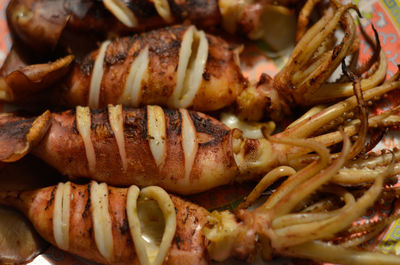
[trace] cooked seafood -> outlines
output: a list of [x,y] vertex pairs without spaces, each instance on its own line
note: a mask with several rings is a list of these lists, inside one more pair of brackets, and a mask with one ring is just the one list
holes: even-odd
[[1,202],[16,207],[31,220],[35,228],[43,238],[62,249],[89,259],[105,264],[133,264],[152,265],[161,264],[168,255],[168,264],[207,264],[206,248],[205,241],[200,229],[206,222],[207,210],[171,195],[157,187],[148,187],[140,191],[135,185],[129,188],[116,188],[94,182],[87,185],[78,185],[68,182],[29,192],[17,192],[1,193]]
[[[71,66],[71,57],[67,57],[56,62],[43,65],[23,67],[13,71],[3,71],[0,86],[0,99],[7,101],[26,101],[40,89],[48,88],[48,82],[38,82],[26,73],[30,69],[36,69],[39,74],[56,83],[57,77],[53,72],[66,72],[70,67],[72,70],[61,84],[57,84],[58,88],[52,90],[49,102],[62,102],[65,106],[88,105],[95,108],[117,103],[135,107],[142,105],[155,104],[172,108],[190,108],[200,111],[214,111],[235,103],[237,113],[244,120],[259,120],[267,116],[274,120],[280,120],[284,116],[290,114],[290,106],[306,106],[312,104],[335,101],[353,94],[352,82],[346,81],[327,83],[328,79],[344,58],[357,52],[358,48],[358,37],[353,19],[347,10],[355,7],[350,4],[344,6],[332,0],[332,6],[322,18],[315,25],[305,32],[284,68],[273,79],[263,74],[258,82],[249,82],[242,74],[238,65],[238,49],[234,49],[223,40],[198,30],[192,26],[179,26],[152,31],[141,35],[104,42],[98,50],[93,52],[82,61]],[[379,39],[376,32],[376,41],[367,39],[375,49],[375,54],[362,69],[352,69],[359,74],[368,71],[368,75],[361,80],[363,90],[377,86],[385,79],[387,63],[385,55],[379,44]],[[339,45],[335,45],[334,33],[342,23],[346,34]],[[307,16],[315,1],[309,1],[302,11],[302,19]],[[15,81],[15,77],[24,80],[23,84]],[[36,89],[31,89],[29,85],[34,85]]]
[[66,101],[68,105],[88,105],[95,108],[105,106],[109,103],[114,104],[121,103],[127,106],[137,107],[141,105],[158,104],[175,108],[183,107],[184,108],[191,107],[197,110],[210,111],[219,109],[232,104],[237,96],[247,85],[236,60],[237,55],[230,45],[220,38],[205,33],[192,26],[178,26],[149,32],[129,38],[116,39],[112,42],[104,42],[99,50],[94,52],[84,59],[82,63],[76,64],[68,77],[62,92],[57,97]]
[[75,31],[90,31],[116,33],[136,32],[188,21],[201,27],[208,27],[220,24],[230,32],[239,30],[251,37],[260,35],[259,33],[263,26],[262,20],[263,10],[266,5],[277,2],[285,5],[289,5],[300,1],[297,0],[286,0],[278,1],[266,0],[258,1],[248,0],[244,1],[208,0],[175,0],[171,1],[163,0],[154,1],[148,0],[134,0],[72,1],[65,0],[57,1],[11,0],[6,12],[10,28],[16,33],[18,37],[31,47],[37,50],[44,51],[49,47],[56,46],[64,30]]
[[[120,106],[110,106],[105,110],[91,110],[87,107],[81,107],[61,113],[52,113],[48,111],[36,118],[26,118],[8,114],[0,116],[0,129],[2,133],[0,139],[0,159],[5,162],[16,161],[31,151],[63,174],[73,177],[85,177],[115,185],[137,185],[141,186],[158,185],[170,191],[187,194],[203,191],[223,184],[257,178],[280,165],[289,165],[300,169],[315,159],[315,155],[308,155],[312,150],[306,146],[295,148],[291,147],[292,143],[311,136],[323,146],[330,146],[342,141],[342,137],[336,130],[326,133],[333,124],[337,125],[343,118],[343,114],[352,112],[358,105],[356,95],[326,108],[310,117],[304,117],[284,131],[268,138],[256,139],[245,139],[239,129],[231,130],[220,122],[204,114],[183,109],[175,110],[167,110],[157,106],[149,106],[139,109],[127,109]],[[361,131],[359,138],[348,159],[357,155],[363,148],[368,127],[381,127],[398,125],[398,120],[391,110],[368,119],[365,111],[360,120],[354,118],[345,128],[346,133],[352,136]],[[400,81],[391,80],[378,87],[367,90],[364,94],[365,100],[371,100],[399,87]],[[110,161],[109,156],[117,158]]]
[[27,219],[22,215],[14,210],[3,207],[0,207],[0,263],[5,264],[23,264],[29,261],[38,255],[47,245],[37,234]]
[[[84,177],[108,183],[79,185],[69,182],[38,190],[23,192],[0,192],[0,203],[18,208],[27,216],[45,239],[62,249],[105,264],[208,264],[211,260],[222,261],[230,257],[251,261],[258,251],[266,260],[278,255],[307,258],[324,262],[353,264],[400,264],[398,256],[355,250],[358,246],[379,233],[398,216],[397,211],[376,223],[351,227],[352,223],[376,202],[392,200],[398,196],[398,190],[393,186],[395,174],[399,173],[400,150],[355,159],[366,149],[365,144],[369,128],[382,128],[400,125],[399,106],[375,116],[368,116],[366,103],[400,87],[399,73],[384,83],[386,60],[378,39],[369,41],[374,49],[374,56],[364,65],[357,68],[354,59],[359,48],[359,38],[348,10],[355,7],[332,0],[330,7],[315,25],[306,30],[311,10],[319,0],[308,0],[300,14],[297,47],[282,71],[273,79],[263,75],[258,83],[251,83],[244,79],[238,67],[237,53],[221,40],[189,26],[178,26],[112,42],[108,40],[82,62],[72,63],[73,57],[69,56],[56,62],[16,70],[5,66],[0,74],[0,99],[11,101],[27,98],[54,84],[72,68],[60,89],[52,91],[70,104],[85,104],[96,108],[106,106],[109,102],[135,106],[160,103],[176,110],[167,110],[153,104],[137,110],[110,105],[103,110],[80,107],[60,113],[45,112],[37,117],[26,117],[10,114],[0,115],[0,162],[14,162],[31,152],[71,178]],[[135,13],[142,5],[126,5],[127,0],[106,0],[99,2],[50,3],[59,14],[45,22],[56,21],[40,41],[42,47],[55,46],[64,29],[105,28],[115,26],[114,31],[121,32],[144,21]],[[264,138],[247,139],[240,130],[229,128],[207,115],[178,107],[209,111],[235,104],[242,118],[260,120],[268,112],[269,116],[277,120],[290,111],[288,106],[297,105],[303,106],[332,101],[351,96],[333,105],[313,108],[281,132],[272,136],[262,129]],[[235,212],[208,212],[200,207],[168,194],[156,185],[181,194],[197,193],[219,185],[251,179],[261,180]],[[206,15],[212,19],[199,25],[219,23],[232,33],[241,25],[250,38],[259,38],[264,32],[260,28],[263,9],[267,1],[207,1],[215,3]],[[37,22],[50,14],[40,15],[44,2],[16,0],[21,17],[8,18],[13,24],[36,22],[16,31],[22,38],[38,32]],[[195,13],[175,13],[174,5],[190,6],[188,1],[142,1],[150,6],[158,18],[142,27],[173,23]],[[261,206],[252,211],[246,209],[272,184],[283,177],[288,177]],[[354,56],[348,67],[342,62],[344,76],[334,83],[326,83],[334,69],[349,55]],[[334,31],[341,27],[346,35],[337,45]],[[144,187],[114,188],[107,185],[125,186],[135,184]],[[64,12],[75,4],[82,10]],[[107,9],[114,15],[104,19]],[[34,12],[23,6],[27,1]],[[97,17],[92,15],[93,10],[100,10]],[[214,67],[209,69],[210,57]],[[205,90],[207,82],[214,83]],[[370,145],[377,143],[373,136]],[[218,16],[211,15],[217,9]]]
[[[274,83],[281,96],[285,98],[286,102],[290,102],[302,105],[314,105],[323,102],[333,101],[338,98],[353,95],[353,87],[350,81],[345,82],[341,81],[332,83],[326,83],[328,79],[346,56],[358,52],[359,46],[359,38],[356,34],[354,20],[349,12],[345,12],[348,8],[356,8],[350,4],[344,6],[335,0],[330,1],[337,10],[328,9],[323,17],[312,27],[306,31],[302,27],[306,25],[313,6],[320,1],[308,1],[301,12],[299,19],[300,30],[298,30],[299,37],[301,37],[284,68],[275,76]],[[361,67],[353,71],[359,74],[368,72],[367,76],[361,82],[362,89],[366,90],[379,84],[385,79],[387,65],[385,53],[380,47],[378,34],[374,28],[376,41],[374,42],[366,36],[368,41],[375,47],[375,53],[371,60]],[[338,27],[338,23],[343,23],[345,35],[339,45],[335,45],[334,31]],[[378,60],[377,65],[371,69],[370,68],[374,60]]]
[[[69,182],[33,191],[19,192],[0,192],[0,203],[15,207],[26,215],[43,238],[64,250],[104,264],[140,264],[144,265],[177,264],[194,265],[209,264],[209,258],[220,261],[233,257],[249,261],[253,259],[257,249],[261,247],[264,259],[271,259],[272,254],[283,254],[291,256],[304,257],[327,262],[340,262],[344,264],[375,264],[376,260],[381,264],[400,264],[399,256],[360,251],[344,245],[336,245],[325,241],[332,239],[339,231],[364,231],[368,235],[381,231],[388,223],[384,221],[373,227],[365,225],[352,230],[351,225],[353,220],[365,212],[381,194],[384,177],[391,174],[389,166],[385,173],[378,176],[373,185],[357,201],[352,193],[341,187],[335,186],[322,190],[344,200],[344,205],[328,212],[308,212],[309,207],[303,207],[299,210],[294,209],[296,205],[327,182],[344,163],[350,150],[349,140],[344,136],[344,147],[341,155],[322,171],[315,169],[325,164],[322,160],[294,174],[284,172],[290,176],[265,203],[254,211],[240,210],[237,216],[227,211],[209,213],[203,208],[168,194],[159,187],[148,187],[140,191],[136,186],[125,188],[115,188],[103,183],[92,182],[86,185],[77,185]],[[369,238],[364,235],[357,242],[356,246]],[[394,220],[395,214],[385,220]],[[355,239],[346,242],[354,245]]]
[[[82,62],[74,64],[65,81],[54,92],[49,102],[64,102],[64,105],[88,105],[95,108],[105,106],[109,103],[122,103],[128,106],[135,106],[153,104],[159,104],[174,108],[185,107],[191,107],[198,110],[209,111],[216,110],[232,104],[240,92],[246,87],[247,83],[241,72],[236,60],[237,55],[225,41],[221,39],[197,30],[194,26],[177,26],[149,32],[140,35],[103,42],[99,50],[95,51],[85,58]],[[27,94],[32,90],[29,85],[24,86],[14,81],[13,75],[27,75],[27,79],[32,79],[24,71],[18,70],[9,74],[3,83],[3,99],[10,101],[27,98]],[[69,69],[71,62],[68,57],[47,66],[51,69]],[[43,70],[38,67],[31,66],[46,76],[51,71],[48,69]],[[19,93],[25,89],[26,94]],[[43,88],[49,86],[45,84]]]

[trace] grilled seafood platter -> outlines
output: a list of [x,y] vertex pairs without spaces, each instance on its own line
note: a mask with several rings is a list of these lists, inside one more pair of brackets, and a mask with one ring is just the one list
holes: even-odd
[[[127,0],[83,1],[85,0],[71,1],[67,0],[57,1],[13,0],[8,4],[6,13],[9,26],[20,39],[37,51],[44,51],[48,48],[54,48],[60,40],[64,31],[81,32],[98,32],[104,35],[139,32],[164,26],[188,22],[203,28],[219,26],[232,33],[239,32],[253,39],[263,38],[263,15],[273,2],[286,6],[294,6],[303,1],[295,0],[281,0],[277,1],[267,0],[258,1],[248,0],[243,1],[207,0],[175,0],[171,1],[163,0],[158,1],[146,0],[141,1]],[[34,38],[37,42],[31,42]]]
[[[153,0],[54,1],[10,0],[6,12],[15,43],[0,70],[0,100],[9,106],[31,105],[35,108],[0,114],[0,147],[1,175],[0,204],[18,210],[29,220],[37,233],[46,241],[62,250],[102,264],[181,265],[215,264],[232,259],[253,262],[260,257],[267,261],[283,256],[339,264],[400,264],[400,257],[394,253],[383,253],[365,248],[366,243],[383,232],[400,216],[395,206],[375,222],[354,222],[375,206],[395,203],[399,195],[396,175],[400,173],[400,150],[379,150],[373,149],[386,133],[400,126],[399,105],[376,112],[380,100],[400,89],[400,70],[387,78],[387,57],[374,25],[369,26],[369,34],[357,19],[361,15],[356,5],[332,0],[327,2],[315,0],[297,1]],[[280,71],[274,77],[263,73],[255,80],[248,78],[240,66],[241,52],[252,40],[265,39],[268,31],[264,14],[277,4],[296,15],[297,22],[294,48]],[[193,194],[212,192],[218,187],[249,182],[253,188],[230,210],[210,210],[193,201]],[[100,42],[87,51],[67,48],[71,36],[79,38],[80,34],[95,34]],[[42,241],[34,250],[29,244],[26,256],[2,261],[8,252],[0,247],[0,262],[24,263],[41,251]],[[358,62],[360,43],[366,43],[372,51],[370,57],[363,63]],[[23,188],[15,185],[13,174],[29,176]],[[51,171],[44,185],[38,185],[43,177],[34,166]],[[0,233],[6,230],[0,222]]]

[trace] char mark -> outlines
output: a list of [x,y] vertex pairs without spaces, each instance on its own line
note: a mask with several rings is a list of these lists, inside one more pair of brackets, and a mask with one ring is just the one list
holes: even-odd
[[163,109],[168,121],[169,121],[166,127],[167,127],[166,130],[167,138],[171,137],[169,136],[172,135],[178,135],[178,137],[181,133],[182,127],[182,117],[180,111],[176,110]]
[[82,218],[84,219],[88,218],[89,211],[91,203],[90,193],[91,185],[90,183],[87,188],[87,203],[86,201],[84,212],[82,214]]
[[47,203],[45,209],[46,210],[48,210],[52,203],[53,203],[55,195],[55,192],[57,188],[57,186],[53,187],[53,188],[51,192],[50,199]]
[[214,137],[216,139],[221,139],[227,135],[228,133],[229,135],[229,129],[225,126],[208,117],[204,117],[193,111],[189,111],[190,116],[196,129],[196,131],[200,133],[204,133]]
[[124,132],[127,138],[136,141],[142,141],[147,139],[147,108],[135,109],[124,108]]

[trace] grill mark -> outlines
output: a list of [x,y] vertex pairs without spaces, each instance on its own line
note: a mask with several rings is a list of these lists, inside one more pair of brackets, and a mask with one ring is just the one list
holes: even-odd
[[36,118],[29,118],[27,119],[15,120],[6,122],[0,126],[0,135],[2,135],[2,137],[6,136],[12,138],[16,138],[25,137],[26,135],[29,131],[35,119]]
[[191,111],[189,111],[189,114],[192,120],[197,132],[202,133],[204,133],[214,137],[214,139],[221,139],[228,134],[229,134],[229,130],[223,126],[219,124],[213,120],[209,118],[205,118],[200,116],[197,112]]
[[[82,218],[84,219],[88,218],[88,212],[90,208],[91,200],[90,192],[91,186],[91,184],[88,184],[87,191],[88,196],[86,197],[88,198],[86,203],[85,206],[84,212],[82,214]],[[91,234],[90,231],[89,234]]]
[[178,249],[180,250],[181,249],[180,245],[181,243],[184,244],[184,240],[179,237],[181,236],[177,235],[176,238],[176,244]]
[[114,133],[109,122],[108,115],[108,113],[106,114],[105,110],[90,109],[91,117],[91,130],[97,135],[95,136],[104,137],[113,137]]
[[218,146],[220,143],[222,138],[214,138],[216,139],[211,139],[210,141],[203,143],[199,143],[199,148],[200,146],[202,147],[206,147],[204,148]]
[[84,60],[80,62],[78,62],[79,66],[80,72],[87,76],[90,76],[93,69],[94,64],[94,60],[90,57],[92,56],[87,56],[89,57],[84,58]]
[[129,231],[129,224],[127,219],[125,218],[124,217],[122,225],[119,228],[121,235],[124,235],[128,233]]
[[149,45],[149,52],[155,53],[158,56],[164,57],[165,56],[168,54],[177,54],[181,45],[181,40],[174,34],[173,33],[174,38],[168,42],[159,42],[159,44],[157,45]]
[[109,46],[106,53],[104,60],[105,65],[108,67],[115,64],[123,62],[127,57],[128,55],[129,50],[132,44],[130,38],[119,38],[112,42]]
[[76,115],[74,115],[74,118],[72,126],[72,130],[75,134],[79,135],[79,132],[77,126],[77,122]]
[[55,185],[51,192],[50,199],[47,203],[45,209],[46,210],[48,210],[52,203],[53,203],[56,189],[57,189],[57,185],[56,187]]
[[169,121],[167,125],[166,132],[167,138],[169,138],[169,135],[179,135],[181,134],[182,126],[182,117],[180,111],[175,110],[163,109],[165,114]]
[[124,132],[126,136],[126,139],[131,139],[135,141],[140,141],[147,140],[147,110],[146,108],[138,109],[132,110],[134,109],[124,109],[125,116],[124,121]]
[[186,224],[187,221],[190,213],[190,210],[188,206],[186,206],[185,211],[186,209],[185,214],[185,218],[183,220],[183,224]]
[[208,72],[206,70],[203,74],[203,76],[204,80],[209,81],[211,80],[211,74]]
[[110,123],[109,116],[104,114],[103,112],[103,115],[105,115],[105,124],[104,124],[107,129],[109,134],[112,136],[114,136],[114,131],[113,131]]

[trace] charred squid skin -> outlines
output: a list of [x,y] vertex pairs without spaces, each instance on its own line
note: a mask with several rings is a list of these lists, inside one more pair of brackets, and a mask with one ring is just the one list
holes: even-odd
[[[84,177],[118,186],[135,184],[140,186],[159,185],[168,190],[184,194],[200,192],[214,187],[232,182],[239,173],[235,160],[232,145],[234,131],[212,118],[201,113],[184,110],[167,110],[157,106],[135,109],[109,107],[105,110],[90,110],[86,107],[78,107],[74,110],[52,114],[51,125],[49,129],[39,145],[34,148],[33,153],[57,169],[63,174],[73,177]],[[119,114],[121,118],[119,129],[114,120]],[[110,155],[116,159],[110,160]]]
[[124,24],[107,9],[102,1],[72,1],[66,0],[56,1],[12,0],[9,4],[6,12],[9,25],[16,34],[24,43],[38,51],[45,52],[48,47],[54,48],[58,43],[62,34],[65,30],[85,32],[91,31],[124,34],[131,32],[141,32],[147,30],[178,23],[188,20],[201,27],[207,27],[217,25],[220,20],[220,15],[217,0],[205,0],[169,1],[170,19],[164,19],[159,13],[154,2],[149,0],[138,0],[122,1],[126,11],[131,12],[138,22],[134,27],[130,27]]
[[[173,26],[125,38],[119,38],[111,42],[104,43],[99,50],[93,52],[81,61],[75,64],[62,89],[56,90],[54,97],[70,106],[83,105],[88,105],[92,107],[101,107],[110,104],[121,103],[128,106],[137,107],[141,105],[155,104],[175,108],[191,108],[201,111],[213,111],[232,104],[240,93],[247,85],[239,67],[235,61],[235,55],[230,46],[222,39],[202,32],[191,26]],[[96,93],[96,97],[92,98],[92,93]],[[95,80],[99,84],[94,84]]]
[[[131,234],[131,221],[128,215],[128,188],[117,188],[102,184],[92,183],[84,185],[79,185],[67,182],[33,191],[19,192],[3,192],[0,196],[0,203],[17,208],[28,217],[40,235],[47,241],[69,252],[103,264],[140,264],[135,248],[136,241]],[[203,264],[209,264],[206,252],[206,243],[200,228],[205,225],[208,211],[201,207],[169,194],[176,214],[176,231],[171,244],[165,258],[165,264],[188,264],[192,265]],[[100,235],[110,235],[112,244],[111,256],[106,258],[100,242],[96,237],[95,222],[101,222],[95,212],[95,208],[100,206],[99,201],[93,201],[94,196],[93,192],[97,192],[93,185],[101,186],[105,185],[107,194],[105,205],[108,205],[108,210],[105,214],[110,221],[110,229],[104,228]],[[65,217],[59,224],[55,213]],[[67,241],[65,245],[60,245],[56,238]]]
[[[180,25],[147,32],[142,34],[103,42],[99,48],[82,59],[73,62],[74,57],[70,55],[53,62],[42,64],[10,66],[11,69],[2,69],[0,80],[0,100],[11,102],[29,102],[36,98],[46,103],[67,106],[89,106],[95,108],[103,107],[109,104],[120,104],[131,107],[136,107],[154,104],[172,108],[187,108],[199,111],[214,111],[238,103],[238,108],[244,118],[255,120],[262,119],[265,111],[274,112],[276,103],[281,100],[274,96],[270,82],[264,82],[265,75],[254,89],[242,73],[237,61],[238,51],[221,38],[208,34],[191,26]],[[252,89],[258,91],[252,94]],[[242,100],[238,100],[243,93]],[[50,92],[45,94],[44,89]]]
[[[83,177],[120,186],[135,185],[143,186],[158,185],[170,191],[182,194],[196,193],[236,181],[254,180],[281,165],[287,165],[302,168],[299,158],[306,158],[311,149],[324,150],[325,157],[329,157],[326,147],[344,140],[341,134],[336,132],[310,137],[322,127],[356,107],[358,103],[355,95],[345,100],[319,111],[311,116],[301,117],[298,122],[279,133],[267,138],[255,139],[245,138],[239,129],[230,130],[226,125],[211,117],[201,113],[184,109],[170,110],[151,105],[145,108],[131,109],[118,106],[110,106],[105,110],[81,107],[61,113],[53,113],[47,112],[34,120],[5,114],[0,117],[0,159],[4,162],[16,161],[31,151],[63,174],[72,177]],[[371,100],[399,87],[400,81],[393,81],[365,91],[364,100]],[[369,118],[371,125],[381,126],[385,124],[395,124],[397,119],[390,110],[388,113]],[[355,126],[347,126],[344,130],[352,136],[358,131]],[[109,156],[116,158],[110,161]],[[292,148],[297,143],[298,147]]]
[[[141,32],[169,25],[177,24],[188,21],[202,28],[208,28],[222,24],[227,31],[236,31],[236,28],[250,36],[259,29],[264,6],[277,2],[283,5],[292,6],[300,1],[296,0],[284,1],[286,0],[276,1],[268,0],[254,3],[248,0],[244,1],[200,0],[125,0],[79,1],[62,0],[58,1],[44,0],[40,1],[30,0],[11,0],[7,8],[6,14],[10,26],[19,38],[26,44],[37,51],[46,52],[49,47],[54,48],[58,43],[64,31],[79,32],[86,32],[91,31],[106,34],[125,34],[133,32]],[[234,25],[233,29],[227,22],[233,19]]]
[[5,162],[15,161],[31,152],[65,175],[72,178],[79,177],[87,178],[119,186],[137,185],[141,186],[158,185],[168,190],[181,194],[192,194],[237,181],[243,181],[256,178],[276,166],[280,158],[274,144],[265,139],[245,139],[239,129],[229,129],[226,125],[211,117],[201,113],[184,109],[170,110],[150,105],[145,108],[132,109],[109,105],[107,109],[92,110],[87,107],[81,107],[60,113],[47,112],[37,118],[27,118],[10,115],[3,115],[0,120],[0,131],[4,132],[0,138],[0,158]]
[[[42,46],[49,47],[54,47],[57,43],[67,23],[69,15],[65,12],[63,4],[64,1],[45,1],[23,0],[12,0],[8,5],[6,11],[8,23],[12,31],[25,43],[36,50],[43,50]],[[50,11],[44,12],[42,10],[46,4]]]
[[1,145],[0,158],[2,162],[13,162],[18,160],[23,157],[33,149],[43,138],[51,125],[51,113],[48,111],[37,117],[21,117],[8,113],[3,113],[0,117],[0,141]]

